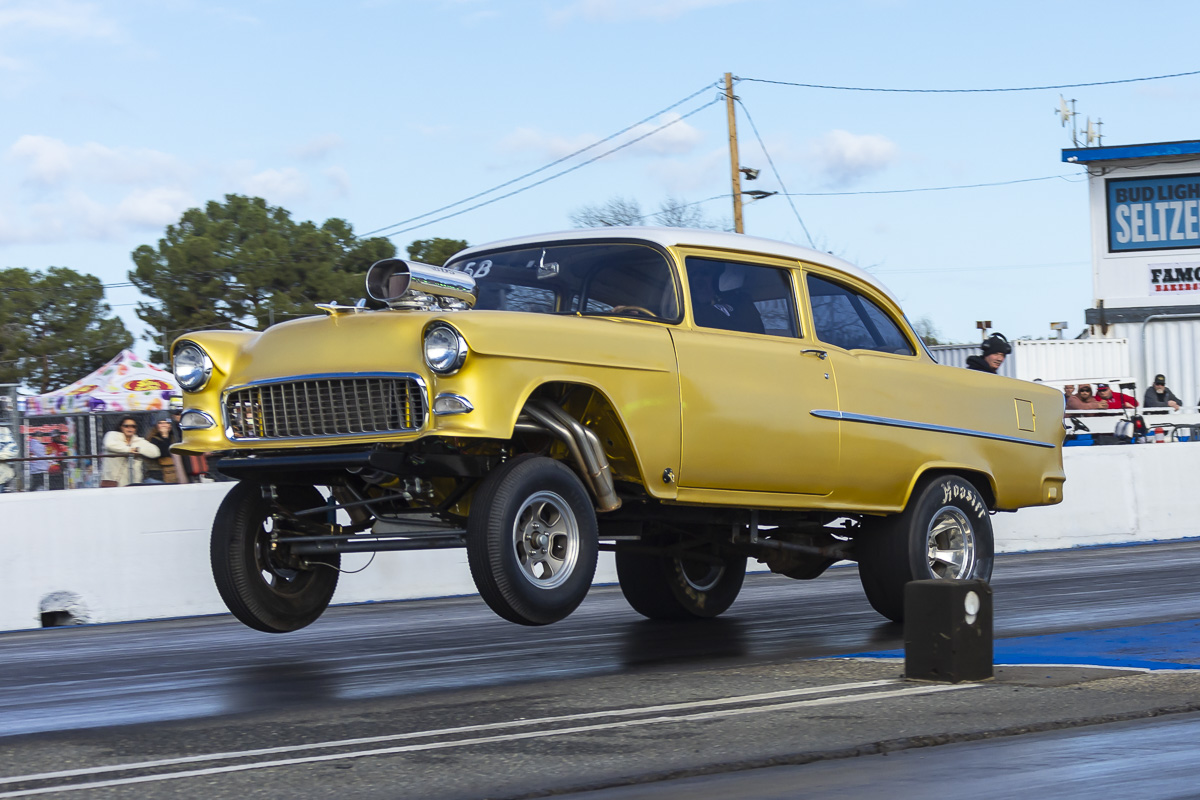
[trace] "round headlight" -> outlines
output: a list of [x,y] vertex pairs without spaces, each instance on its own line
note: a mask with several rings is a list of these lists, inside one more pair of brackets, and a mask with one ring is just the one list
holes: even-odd
[[451,374],[461,368],[467,353],[467,344],[456,330],[445,322],[431,326],[426,332],[424,343],[425,361],[434,372],[441,374]]
[[196,344],[187,342],[176,348],[173,360],[173,369],[176,380],[185,391],[198,391],[206,384],[211,375],[212,369],[212,362],[204,351]]

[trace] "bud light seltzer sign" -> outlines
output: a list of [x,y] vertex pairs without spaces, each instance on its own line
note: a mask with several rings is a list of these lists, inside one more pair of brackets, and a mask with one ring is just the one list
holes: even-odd
[[1194,248],[1200,248],[1200,173],[1140,179],[1111,179],[1106,182],[1108,218],[1109,252]]

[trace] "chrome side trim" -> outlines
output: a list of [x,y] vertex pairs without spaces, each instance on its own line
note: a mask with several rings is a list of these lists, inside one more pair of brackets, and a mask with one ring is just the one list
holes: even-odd
[[1042,442],[1011,436],[970,429],[960,428],[868,415],[829,410],[818,409],[810,411],[811,415],[819,418],[922,430],[1001,441],[1054,449],[1055,444]]

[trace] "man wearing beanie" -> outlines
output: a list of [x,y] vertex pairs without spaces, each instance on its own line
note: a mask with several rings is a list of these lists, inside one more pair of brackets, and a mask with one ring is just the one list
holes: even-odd
[[1146,390],[1144,397],[1144,407],[1149,408],[1169,408],[1176,410],[1180,408],[1182,404],[1178,397],[1166,386],[1164,374],[1157,374],[1154,379],[1153,385]]
[[1002,333],[994,333],[981,344],[981,354],[970,356],[967,360],[967,368],[974,370],[989,372],[995,374],[1004,361],[1007,354],[1011,353],[1011,346]]

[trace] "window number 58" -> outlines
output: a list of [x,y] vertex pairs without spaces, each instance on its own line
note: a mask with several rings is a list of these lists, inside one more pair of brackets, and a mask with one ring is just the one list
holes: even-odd
[[463,269],[465,273],[472,276],[477,279],[482,278],[489,274],[492,264],[491,259],[478,262],[468,262]]

